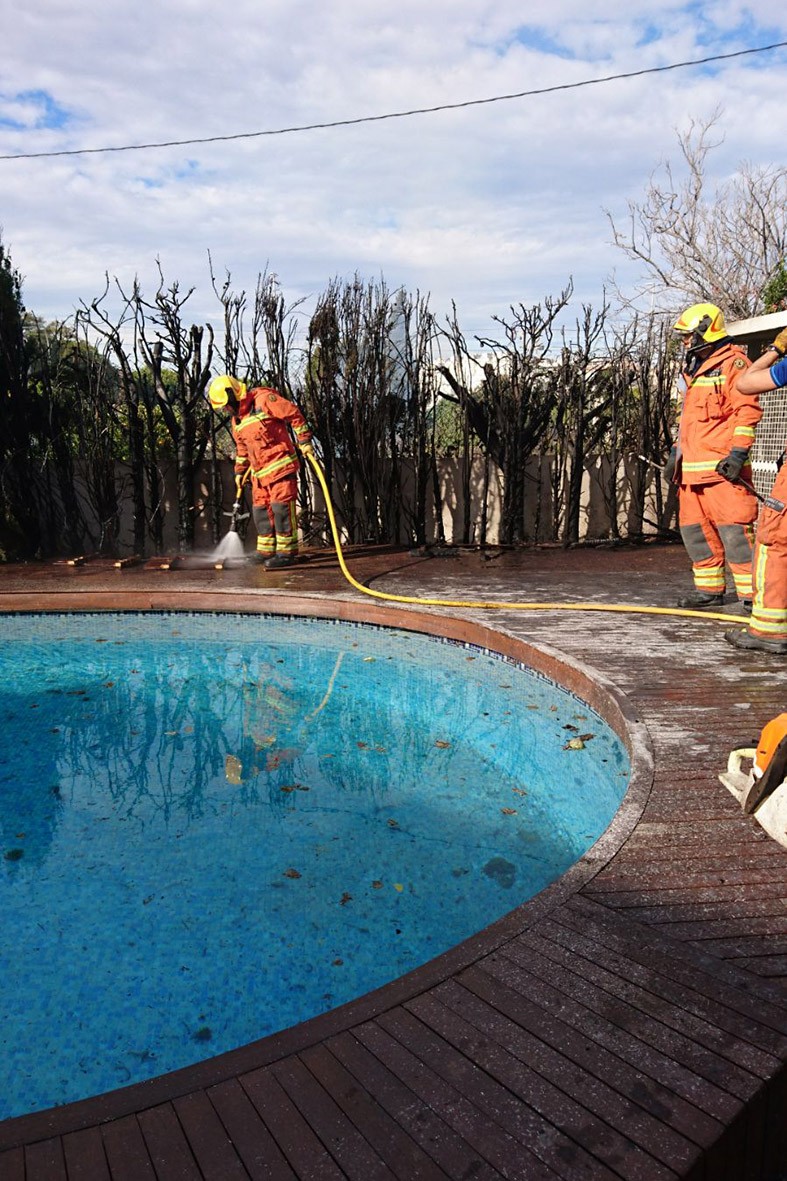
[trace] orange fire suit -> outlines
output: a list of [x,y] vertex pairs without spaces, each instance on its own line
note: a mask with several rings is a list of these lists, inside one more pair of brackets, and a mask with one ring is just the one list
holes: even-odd
[[312,434],[299,407],[270,387],[257,387],[247,393],[239,408],[239,416],[233,420],[232,431],[236,446],[235,476],[244,477],[251,468],[253,518],[257,529],[257,553],[266,557],[276,554],[291,556],[297,553],[297,526],[296,519],[297,477],[300,465],[293,439],[300,445],[311,443]]
[[[694,373],[683,377],[685,388],[679,426],[678,453],[680,467],[679,522],[682,539],[691,561],[696,591],[708,595],[723,594],[725,590],[725,558],[730,567],[738,598],[752,600],[752,559],[758,504],[755,496],[741,485],[729,482],[715,470],[718,462],[727,457],[733,448],[749,450],[754,440],[755,429],[762,415],[758,396],[741,394],[736,388],[736,378],[750,366],[745,353],[727,339],[702,361]],[[751,483],[751,467],[747,460],[740,477]]]
[[[754,583],[754,599],[749,632],[770,640],[787,641],[787,512],[779,512],[766,506],[762,509],[758,525],[753,567]],[[787,505],[787,463],[783,463],[778,472],[770,495]],[[787,360],[781,359],[770,368],[770,375],[779,390],[787,384]]]

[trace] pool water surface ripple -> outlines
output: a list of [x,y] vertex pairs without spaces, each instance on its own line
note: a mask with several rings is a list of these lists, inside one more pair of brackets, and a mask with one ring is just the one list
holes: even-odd
[[621,741],[589,706],[537,673],[481,649],[395,629],[311,619],[221,613],[9,615],[0,619],[0,851],[0,978],[0,1119],[93,1095],[180,1067],[278,1031],[369,991],[454,946],[544,888],[576,861],[608,826],[628,786],[629,761]]

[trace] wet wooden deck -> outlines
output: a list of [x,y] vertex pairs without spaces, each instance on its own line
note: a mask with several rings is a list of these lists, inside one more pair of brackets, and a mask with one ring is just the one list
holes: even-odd
[[[787,853],[742,812],[717,779],[733,746],[753,745],[763,723],[785,709],[785,659],[735,651],[722,641],[722,622],[621,612],[476,610],[464,608],[433,612],[481,623],[597,670],[626,697],[632,722],[646,733],[655,769],[594,861],[457,952],[360,1001],[220,1059],[93,1100],[0,1123],[0,1181],[167,1181],[281,1178],[418,1178],[619,1181],[777,1181],[787,1176]],[[356,578],[395,594],[464,600],[671,605],[688,584],[687,562],[680,546],[532,552],[484,560],[477,555],[433,559],[377,550],[347,556]],[[0,606],[33,609],[43,596],[82,595],[86,607],[112,589],[154,606],[189,591],[231,609],[251,594],[264,611],[275,596],[306,595],[347,612],[363,597],[343,583],[333,558],[321,555],[289,572],[109,570],[105,565],[0,570]]]

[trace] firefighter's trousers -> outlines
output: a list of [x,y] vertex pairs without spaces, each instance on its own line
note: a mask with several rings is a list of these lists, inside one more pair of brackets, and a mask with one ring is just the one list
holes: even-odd
[[[751,632],[769,639],[787,640],[787,512],[779,512],[763,506],[758,525],[753,567],[754,589],[754,599],[750,627]],[[778,472],[772,491],[773,496],[787,504],[787,463]]]
[[679,486],[679,522],[682,539],[690,559],[696,590],[706,594],[723,594],[726,588],[725,559],[731,570],[738,598],[752,600],[752,560],[754,545],[754,525],[757,519],[758,503],[754,495],[741,486],[725,481],[714,483]]
[[298,550],[297,521],[297,478],[293,476],[265,485],[255,483],[253,489],[253,517],[257,532],[257,554],[267,557],[275,555],[295,556]]

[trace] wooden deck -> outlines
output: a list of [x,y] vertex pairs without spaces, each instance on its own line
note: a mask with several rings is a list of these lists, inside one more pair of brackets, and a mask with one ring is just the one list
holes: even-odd
[[[633,794],[597,849],[561,882],[459,949],[360,1001],[220,1058],[96,1099],[0,1123],[0,1181],[227,1181],[255,1179],[500,1178],[542,1181],[785,1181],[787,1167],[787,852],[764,834],[717,781],[731,748],[753,744],[764,722],[785,709],[785,658],[735,651],[722,640],[723,622],[622,612],[477,610],[435,610],[431,615],[479,624],[565,657],[576,670],[595,669],[640,743]],[[680,545],[636,548],[532,551],[483,560],[477,555],[432,559],[378,550],[347,555],[354,574],[380,590],[408,596],[510,602],[671,605],[688,584],[688,564]],[[185,596],[230,609],[249,603],[263,611],[295,594],[347,615],[370,600],[346,587],[332,557],[320,556],[289,572],[110,570],[106,564],[0,570],[0,610],[69,603],[77,592],[85,606],[107,605],[106,591],[125,604],[163,606]]]

